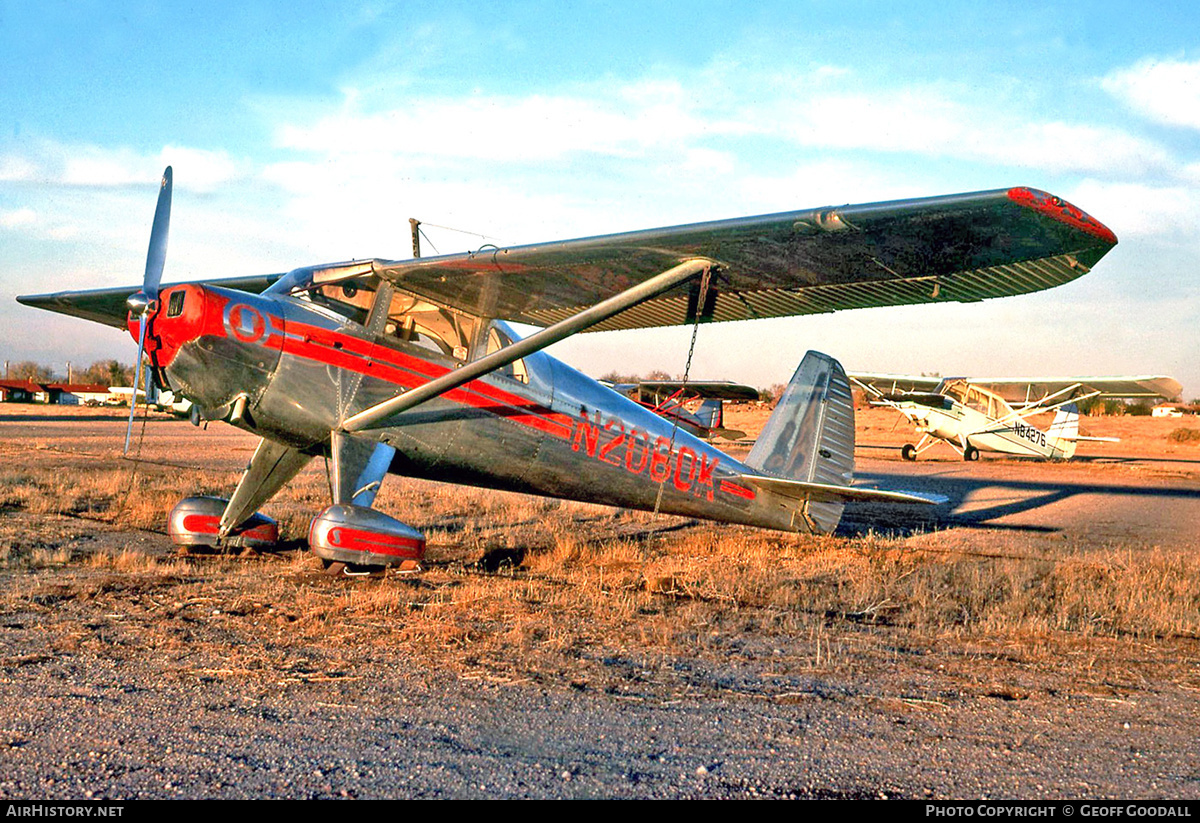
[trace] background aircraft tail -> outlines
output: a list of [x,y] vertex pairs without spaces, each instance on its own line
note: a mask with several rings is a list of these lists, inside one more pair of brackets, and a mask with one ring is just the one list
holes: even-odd
[[1055,452],[1053,456],[1068,459],[1074,455],[1079,437],[1079,418],[1077,405],[1072,403],[1059,408],[1047,433],[1048,443]]
[[[758,438],[746,461],[747,465],[765,476],[828,486],[849,487],[853,478],[855,434],[854,409],[849,382],[840,363],[830,356],[811,351],[803,359]],[[840,520],[845,500],[835,499],[809,499],[803,509],[807,519],[822,532],[832,531]]]
[[723,428],[723,411],[724,405],[721,399],[713,398],[709,398],[704,400],[695,413],[696,417],[704,427],[711,430]]

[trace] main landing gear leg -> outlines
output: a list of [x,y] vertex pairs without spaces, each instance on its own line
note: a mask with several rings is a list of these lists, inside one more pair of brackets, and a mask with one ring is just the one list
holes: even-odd
[[296,449],[263,439],[256,450],[232,497],[227,501],[222,498],[202,496],[185,498],[169,514],[168,531],[173,542],[183,548],[241,548],[255,550],[272,548],[278,541],[278,526],[272,519],[255,511],[268,500],[312,458]]

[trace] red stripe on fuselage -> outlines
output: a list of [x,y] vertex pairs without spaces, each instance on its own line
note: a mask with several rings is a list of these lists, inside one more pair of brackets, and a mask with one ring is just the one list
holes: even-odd
[[[268,344],[278,340],[281,350],[288,354],[357,372],[409,390],[452,371],[446,368],[400,351],[360,338],[288,320],[286,337],[280,339],[274,336],[268,339]],[[572,426],[566,417],[520,396],[503,390],[478,379],[443,394],[449,400],[471,406],[534,428],[563,440],[570,439]]]
[[753,500],[757,497],[753,490],[723,479],[720,483],[720,490],[727,493],[749,500]]

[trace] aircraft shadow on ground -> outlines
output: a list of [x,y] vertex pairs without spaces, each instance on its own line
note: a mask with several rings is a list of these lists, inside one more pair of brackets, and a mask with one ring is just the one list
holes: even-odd
[[[1189,459],[1178,457],[1150,457],[1142,455],[1077,455],[1064,462],[1096,464],[1161,463],[1200,464],[1200,459]],[[1044,458],[1016,455],[1000,455],[987,458],[989,463],[998,462],[1027,464],[1045,462]],[[954,457],[948,445],[944,452],[932,458],[922,458],[922,462],[962,463],[961,458]],[[867,449],[900,453],[901,446],[886,445],[857,444],[855,449]]]
[[[868,532],[905,534],[950,528],[979,528],[1037,533],[1051,533],[1062,531],[1056,527],[1031,524],[1013,524],[994,522],[1003,518],[1032,511],[1080,495],[1191,499],[1200,502],[1200,489],[1064,482],[985,479],[956,476],[920,476],[874,472],[861,474],[856,477],[866,485],[942,495],[950,498],[947,503],[931,507],[857,503],[848,504],[837,533],[844,536],[859,536]],[[1017,495],[1020,499],[1007,499],[994,505],[960,511],[970,496],[986,491]]]

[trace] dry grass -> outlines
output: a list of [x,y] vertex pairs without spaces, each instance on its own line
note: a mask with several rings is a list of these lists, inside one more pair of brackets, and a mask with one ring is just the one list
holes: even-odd
[[[127,650],[188,648],[214,672],[283,672],[302,678],[343,676],[354,660],[388,658],[471,676],[591,683],[615,666],[626,675],[691,659],[724,666],[732,660],[766,660],[778,671],[793,672],[855,665],[867,651],[884,658],[900,646],[1018,648],[1045,661],[1057,661],[1064,647],[1117,640],[1189,642],[1200,634],[1200,561],[1182,552],[1063,551],[1053,557],[1022,556],[1002,549],[988,557],[959,552],[937,536],[844,538],[785,535],[540,498],[390,478],[379,507],[427,532],[430,548],[422,574],[355,580],[325,578],[315,557],[299,551],[253,561],[175,556],[162,536],[131,538],[139,530],[163,531],[165,512],[180,496],[229,493],[238,473],[223,469],[182,471],[149,463],[139,465],[51,452],[38,464],[9,460],[0,472],[0,559],[0,611],[96,622],[98,615],[122,614],[124,623],[106,635],[63,635],[78,644],[117,643]],[[328,484],[321,461],[316,461],[264,509],[280,521],[285,537],[302,537],[313,513],[328,502]],[[485,555],[517,561],[488,572],[477,563]]]
[[1167,437],[1171,442],[1182,443],[1200,442],[1200,428],[1184,427],[1180,427],[1171,431]]

